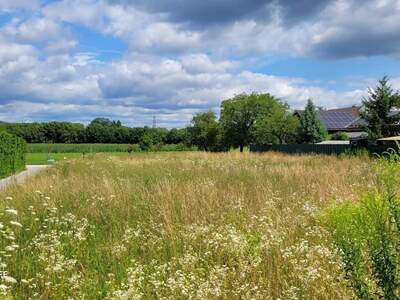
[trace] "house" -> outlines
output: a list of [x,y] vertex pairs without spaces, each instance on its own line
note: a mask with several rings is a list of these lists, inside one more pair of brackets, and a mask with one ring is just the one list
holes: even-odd
[[[329,134],[333,134],[339,132],[346,132],[350,138],[362,136],[367,134],[362,130],[367,123],[362,119],[360,114],[361,110],[361,106],[351,106],[351,107],[332,109],[323,109],[319,111],[321,121],[326,128]],[[304,110],[296,110],[294,114],[299,117],[303,114]]]

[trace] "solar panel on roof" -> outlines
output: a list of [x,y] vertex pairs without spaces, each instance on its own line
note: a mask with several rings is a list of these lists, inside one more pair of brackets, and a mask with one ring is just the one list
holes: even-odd
[[320,115],[321,122],[325,125],[328,130],[331,129],[341,129],[345,128],[358,119],[352,113],[348,112],[334,111],[322,111],[321,110]]

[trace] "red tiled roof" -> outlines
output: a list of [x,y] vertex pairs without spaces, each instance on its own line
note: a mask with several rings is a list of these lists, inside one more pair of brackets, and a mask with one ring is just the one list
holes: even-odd
[[361,106],[353,106],[351,107],[342,108],[330,109],[326,110],[328,111],[343,112],[350,113],[355,116],[360,116],[360,112]]

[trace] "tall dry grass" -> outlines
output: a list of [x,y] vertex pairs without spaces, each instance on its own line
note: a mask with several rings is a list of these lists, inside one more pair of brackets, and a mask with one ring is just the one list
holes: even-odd
[[271,153],[262,155],[233,153],[222,154],[190,153],[113,156],[101,155],[63,162],[22,185],[0,193],[2,201],[0,219],[1,223],[0,264],[7,273],[0,287],[4,297],[20,299],[57,299],[61,298],[90,299],[350,299],[355,297],[343,273],[340,256],[331,243],[316,215],[332,201],[343,199],[357,200],[358,192],[368,190],[374,183],[374,175],[368,158],[340,158],[332,156],[290,156]]

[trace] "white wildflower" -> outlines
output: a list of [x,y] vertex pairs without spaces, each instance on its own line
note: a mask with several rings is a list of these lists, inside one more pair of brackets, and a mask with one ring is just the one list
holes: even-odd
[[17,283],[17,280],[14,278],[10,276],[3,276],[2,278],[6,283],[10,283],[12,284]]
[[6,199],[4,200],[12,200],[14,199],[10,196],[8,196],[4,198]]
[[18,211],[14,209],[6,209],[5,212],[12,215],[18,215]]
[[23,227],[21,226],[23,225],[18,222],[14,221],[10,221],[10,224],[18,227]]

